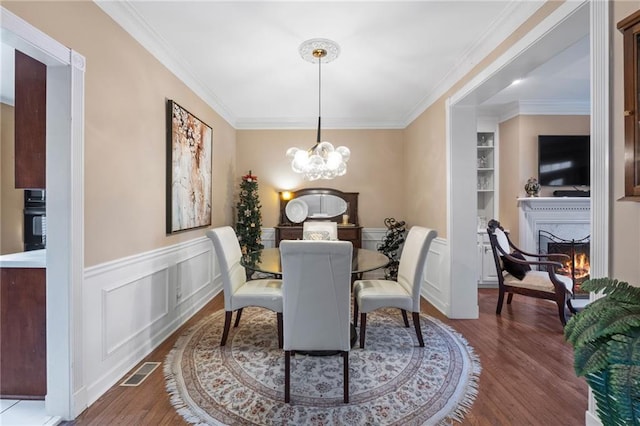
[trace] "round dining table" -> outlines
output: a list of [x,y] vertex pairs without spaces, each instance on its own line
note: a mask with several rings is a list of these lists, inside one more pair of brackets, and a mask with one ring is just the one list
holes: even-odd
[[[279,248],[265,248],[261,250],[252,252],[242,258],[240,262],[247,270],[247,279],[255,272],[271,274],[280,279],[282,275],[282,268]],[[358,248],[354,248],[352,255],[352,264],[351,268],[352,278],[351,282],[362,278],[362,273],[386,267],[389,264],[390,260],[387,256],[379,252],[371,250]],[[336,355],[340,351],[328,351],[297,351],[305,354],[315,356]],[[351,345],[354,346],[357,340],[357,331],[351,323]]]
[[[264,249],[250,253],[242,258],[241,265],[250,270],[265,273],[272,274],[278,277],[282,276],[282,269],[279,248],[264,248]],[[354,279],[361,279],[363,273],[386,267],[389,264],[390,260],[387,256],[377,251],[359,248],[353,248],[351,273]]]

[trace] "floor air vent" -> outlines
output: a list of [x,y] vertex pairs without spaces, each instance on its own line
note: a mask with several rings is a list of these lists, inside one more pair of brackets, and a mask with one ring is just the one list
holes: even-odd
[[137,386],[143,382],[160,364],[160,362],[145,362],[124,381],[120,386]]

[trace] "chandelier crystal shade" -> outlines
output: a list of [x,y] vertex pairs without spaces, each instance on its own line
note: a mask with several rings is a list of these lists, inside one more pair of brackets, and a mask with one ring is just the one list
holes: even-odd
[[321,140],[321,68],[322,62],[327,63],[337,58],[340,52],[339,46],[335,42],[325,39],[311,39],[302,43],[298,49],[303,59],[318,65],[319,82],[318,87],[318,123],[316,144],[308,150],[292,147],[287,150],[286,155],[291,162],[292,171],[303,174],[306,180],[312,181],[320,179],[331,179],[346,174],[348,161],[350,157],[350,150],[344,146],[335,147],[329,142]]

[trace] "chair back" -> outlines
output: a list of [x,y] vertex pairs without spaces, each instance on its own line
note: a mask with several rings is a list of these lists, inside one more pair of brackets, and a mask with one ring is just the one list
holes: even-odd
[[234,230],[229,226],[225,226],[208,230],[205,234],[212,240],[220,269],[223,285],[224,301],[226,310],[232,307],[231,300],[233,295],[240,287],[246,283],[246,274],[245,269],[240,263],[242,256],[241,248]]
[[303,224],[303,240],[338,240],[337,229],[337,222],[329,221],[305,221]]
[[498,221],[491,219],[488,224],[487,231],[492,250],[498,278],[499,286],[504,286],[504,280],[503,275],[504,267],[504,263],[502,259],[502,255],[510,253],[510,247],[508,238],[502,227]]
[[426,259],[431,243],[437,235],[436,231],[431,229],[418,226],[413,226],[409,231],[400,257],[397,282],[402,286],[412,295],[413,301],[413,312],[420,312],[420,290],[425,267]]
[[350,288],[351,284],[352,244],[347,241],[319,241],[287,240],[280,243],[283,284],[283,333],[285,350],[335,350],[348,351],[350,347]]

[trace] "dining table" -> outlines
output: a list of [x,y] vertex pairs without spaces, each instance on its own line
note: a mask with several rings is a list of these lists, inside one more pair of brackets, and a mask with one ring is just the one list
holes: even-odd
[[[277,278],[282,278],[282,268],[279,248],[265,248],[260,250],[251,252],[241,258],[240,264],[247,269],[248,278],[255,272],[270,274]],[[359,248],[353,248],[351,272],[352,276],[351,281],[353,285],[354,280],[362,279],[362,275],[367,272],[386,267],[391,261],[387,256],[377,251]],[[338,354],[340,351],[297,351],[301,353],[314,356],[325,356]],[[357,331],[353,324],[351,324],[351,346],[353,347],[357,340]]]
[[[277,277],[282,277],[282,269],[279,248],[265,248],[260,250],[251,252],[240,260],[241,265],[250,271],[271,274]],[[386,267],[390,263],[390,259],[382,253],[372,250],[360,248],[354,248],[352,255],[352,267],[351,265],[352,280],[361,279],[363,273]]]

